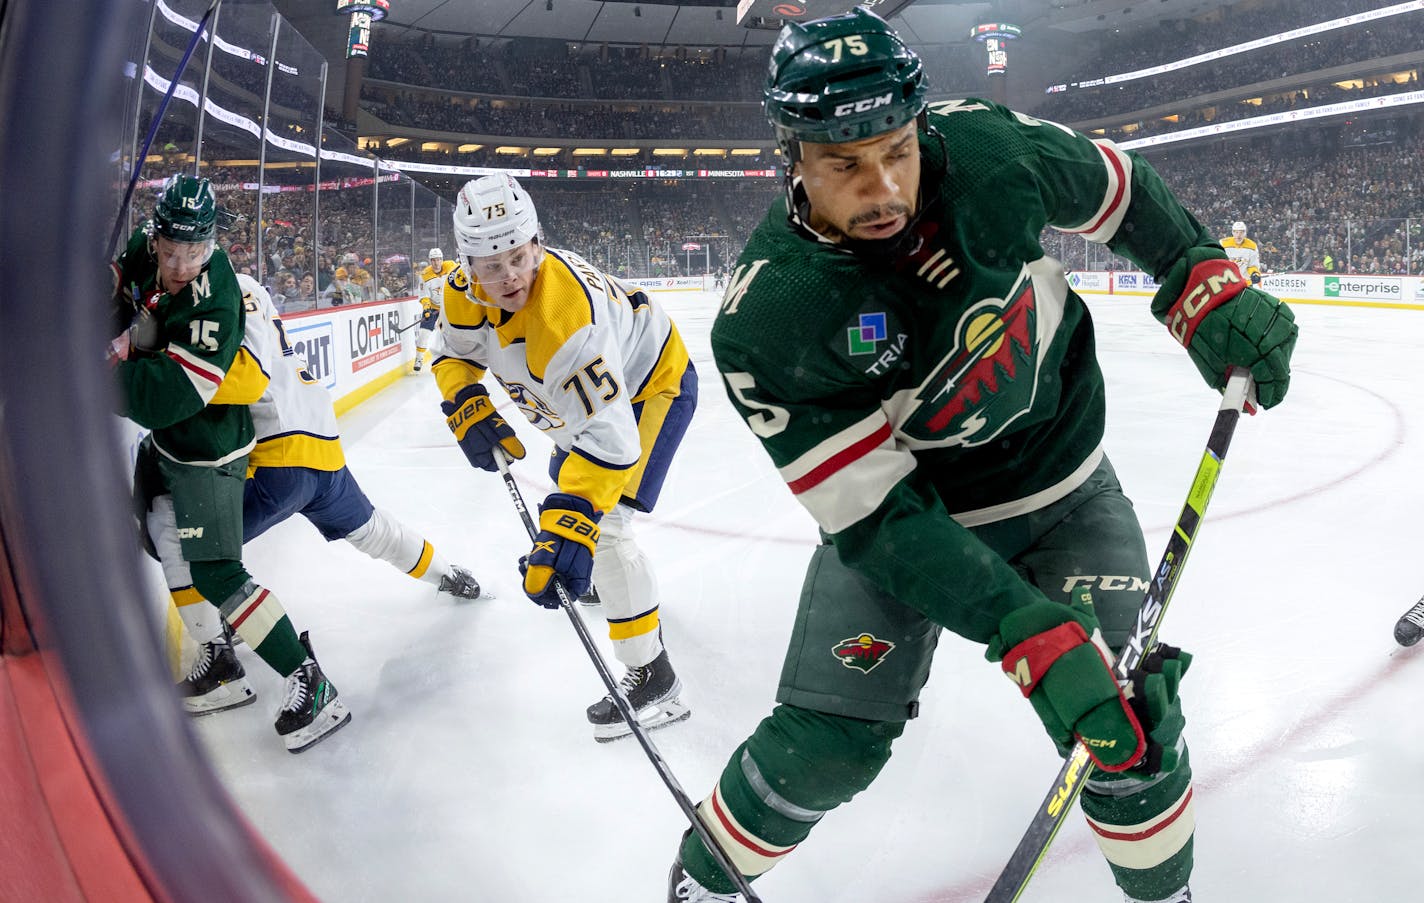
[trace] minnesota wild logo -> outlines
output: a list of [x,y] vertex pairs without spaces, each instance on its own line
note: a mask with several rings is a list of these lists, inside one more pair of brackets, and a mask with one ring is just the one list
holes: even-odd
[[866,633],[843,640],[832,648],[832,652],[845,667],[860,670],[867,673],[876,668],[895,647],[894,643],[879,639],[870,634]]
[[1037,383],[1036,341],[1039,312],[1033,284],[1026,272],[1006,300],[993,298],[976,303],[960,317],[955,332],[955,345],[914,396],[919,405],[902,429],[916,439],[972,446],[988,442],[1031,408]]

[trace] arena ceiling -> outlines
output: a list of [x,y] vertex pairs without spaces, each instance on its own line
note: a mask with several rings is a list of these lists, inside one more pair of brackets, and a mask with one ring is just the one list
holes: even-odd
[[[373,51],[383,34],[413,29],[441,34],[547,38],[596,43],[731,47],[771,45],[776,34],[774,21],[766,29],[737,24],[737,0],[693,0],[684,3],[659,0],[392,0],[390,17],[373,30]],[[1065,36],[1149,24],[1162,18],[1195,16],[1227,4],[1215,0],[913,0],[891,21],[919,44],[967,41],[970,27],[983,22],[1008,22],[1022,26],[1062,31]],[[321,49],[344,40],[344,20],[334,13],[335,0],[277,0],[276,7]]]

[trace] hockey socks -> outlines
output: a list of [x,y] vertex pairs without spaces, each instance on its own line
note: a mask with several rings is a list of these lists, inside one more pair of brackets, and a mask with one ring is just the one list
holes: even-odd
[[[868,787],[888,760],[892,741],[903,733],[904,722],[877,722],[836,716],[782,704],[777,706],[730,759],[712,793],[698,805],[699,813],[730,861],[744,875],[755,877],[771,869],[805,839],[824,814]],[[700,839],[694,833],[683,842],[681,860],[687,872],[709,890],[725,893],[734,889],[730,879],[723,874]]]
[[1165,900],[1187,885],[1193,866],[1194,811],[1192,804],[1191,767],[1185,744],[1180,747],[1181,760],[1175,769],[1146,778],[1097,772],[1087,783],[1081,797],[1081,808],[1119,887],[1132,899],[1154,901]]
[[289,676],[299,668],[308,655],[307,651],[302,645],[282,605],[273,593],[249,580],[239,591],[228,598],[220,607],[224,618],[253,651],[281,675]]

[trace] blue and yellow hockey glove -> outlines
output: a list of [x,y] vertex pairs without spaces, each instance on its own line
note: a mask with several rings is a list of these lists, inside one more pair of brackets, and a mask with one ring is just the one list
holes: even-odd
[[519,567],[524,579],[524,590],[531,600],[544,607],[552,609],[560,607],[560,600],[553,581],[557,577],[572,599],[584,595],[590,588],[594,552],[600,535],[598,523],[602,516],[585,498],[565,493],[555,492],[548,495],[539,508],[539,530],[530,553],[520,559]]
[[478,382],[461,388],[453,401],[442,401],[441,406],[449,428],[473,467],[492,472],[498,469],[493,457],[493,449],[498,445],[510,459],[522,459],[525,455],[524,447],[504,418],[497,413],[485,387]]

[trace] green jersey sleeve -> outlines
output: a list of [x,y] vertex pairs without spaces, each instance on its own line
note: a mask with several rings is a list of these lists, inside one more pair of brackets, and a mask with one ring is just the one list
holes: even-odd
[[1005,183],[1026,183],[1041,202],[1041,210],[1018,209],[1018,205],[1005,205],[1032,228],[1046,226],[1102,244],[1159,278],[1192,247],[1217,244],[1213,238],[1177,200],[1150,164],[1136,153],[1123,150],[1110,140],[1092,139],[1065,126],[1019,113],[986,101],[969,100],[936,105],[938,127],[954,130],[957,116],[976,115],[1000,118],[1014,134],[1020,152],[1010,155],[1006,167],[1014,171],[1000,176]]

